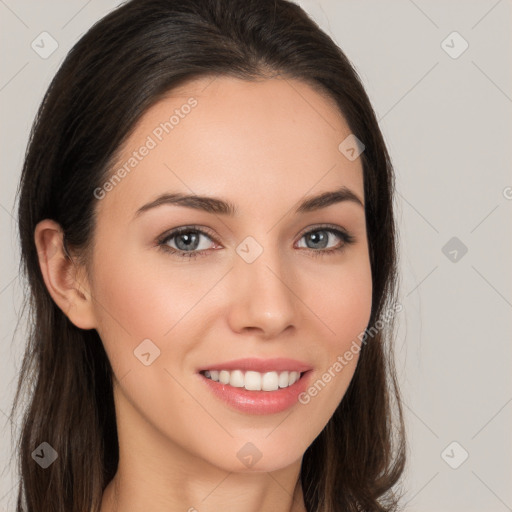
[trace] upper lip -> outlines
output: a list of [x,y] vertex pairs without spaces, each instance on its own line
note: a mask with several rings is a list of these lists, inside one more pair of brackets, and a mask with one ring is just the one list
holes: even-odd
[[199,372],[207,370],[233,370],[254,371],[262,373],[274,371],[278,372],[287,371],[291,371],[304,372],[312,369],[311,365],[294,359],[286,358],[272,358],[268,359],[248,358],[244,358],[213,364],[199,368]]

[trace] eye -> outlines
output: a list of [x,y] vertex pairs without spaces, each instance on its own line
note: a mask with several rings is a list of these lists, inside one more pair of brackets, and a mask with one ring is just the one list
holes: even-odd
[[[344,250],[346,246],[355,242],[355,238],[345,231],[336,227],[324,226],[320,226],[303,234],[301,238],[306,240],[306,248],[311,250],[315,256],[328,254]],[[329,245],[338,238],[341,242],[334,246]]]
[[[206,230],[193,226],[183,226],[175,229],[161,236],[157,241],[157,246],[164,251],[175,255],[179,257],[187,258],[201,256],[206,256],[212,242],[216,242],[213,236],[209,234]],[[355,238],[345,231],[338,227],[326,226],[320,226],[304,233],[300,238],[306,240],[306,247],[299,247],[308,249],[315,256],[326,255],[344,250],[346,246],[355,242]],[[336,239],[341,240],[337,245],[331,246]]]
[[181,257],[195,257],[205,255],[205,251],[209,248],[208,242],[204,242],[204,238],[211,240],[213,239],[206,231],[190,226],[177,228],[166,234],[157,241],[157,245],[163,250],[169,252],[174,253]]

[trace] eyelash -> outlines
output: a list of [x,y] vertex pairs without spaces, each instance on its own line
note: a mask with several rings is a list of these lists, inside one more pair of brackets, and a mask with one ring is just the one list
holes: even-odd
[[[174,229],[170,232],[166,233],[157,239],[156,244],[160,249],[167,253],[175,254],[179,257],[188,258],[194,258],[200,256],[206,256],[209,250],[195,251],[183,251],[172,248],[167,245],[168,241],[184,233],[198,233],[206,236],[216,243],[215,237],[206,230],[195,226],[185,226]],[[356,241],[354,237],[347,232],[336,227],[324,225],[305,232],[301,235],[300,240],[306,235],[320,231],[326,231],[334,234],[344,242],[341,246],[329,249],[318,250],[306,248],[315,257],[329,255],[343,251],[348,245],[352,244]]]

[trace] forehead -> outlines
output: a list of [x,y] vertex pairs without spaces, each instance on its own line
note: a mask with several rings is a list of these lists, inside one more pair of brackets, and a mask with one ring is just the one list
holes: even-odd
[[351,131],[333,99],[322,94],[304,82],[283,78],[249,81],[228,77],[204,77],[193,80],[174,89],[144,113],[124,145],[112,173],[118,176],[100,207],[104,209],[119,208],[127,214],[136,210],[142,200],[148,200],[157,193],[172,191],[201,194],[215,194],[233,198],[233,202],[238,203],[237,197],[246,204],[257,202],[262,196],[268,202],[275,198],[283,208],[283,201],[295,202],[307,193],[330,189],[345,185],[363,197],[363,178],[360,158],[350,162],[337,148]]

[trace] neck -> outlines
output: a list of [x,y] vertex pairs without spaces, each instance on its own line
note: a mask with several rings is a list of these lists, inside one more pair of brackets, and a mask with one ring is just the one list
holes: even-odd
[[195,479],[168,479],[164,488],[157,485],[163,480],[151,481],[149,475],[137,482],[133,480],[134,474],[126,476],[119,471],[107,486],[103,495],[101,512],[133,512],[146,509],[155,512],[183,511],[190,512],[211,512],[223,509],[229,504],[230,508],[242,512],[306,512],[300,479],[296,479],[295,485],[291,486],[290,472],[282,470],[273,472],[252,474],[220,473],[217,482],[197,475]]

